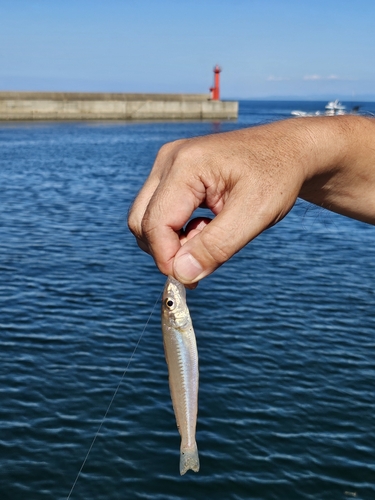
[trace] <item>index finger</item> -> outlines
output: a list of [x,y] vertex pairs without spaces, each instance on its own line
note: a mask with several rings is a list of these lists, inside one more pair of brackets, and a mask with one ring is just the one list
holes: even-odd
[[173,260],[182,245],[179,235],[181,230],[188,221],[196,208],[201,204],[205,197],[205,187],[201,181],[197,179],[192,187],[177,175],[171,174],[163,180],[159,185],[151,198],[143,217],[142,224],[142,235],[146,238],[151,253],[159,270],[166,275],[173,274]]
[[181,141],[177,141],[174,143],[167,143],[160,149],[150,173],[143,186],[137,195],[129,211],[128,218],[128,227],[135,236],[140,247],[149,253],[148,242],[146,237],[144,237],[142,226],[142,222],[149,203],[157,188],[164,172],[168,172],[173,162],[173,152]]

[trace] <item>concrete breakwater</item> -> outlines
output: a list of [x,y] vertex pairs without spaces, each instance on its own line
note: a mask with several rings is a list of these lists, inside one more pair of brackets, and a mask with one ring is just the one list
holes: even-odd
[[0,120],[157,120],[197,120],[236,119],[238,115],[238,102],[232,101],[211,100],[209,94],[171,94],[103,93],[53,92],[0,92]]

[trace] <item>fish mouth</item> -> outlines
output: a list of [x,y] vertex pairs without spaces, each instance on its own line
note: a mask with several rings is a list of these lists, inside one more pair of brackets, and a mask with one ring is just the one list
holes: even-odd
[[[177,293],[179,293],[185,300],[186,296],[186,291],[185,286],[176,279],[173,277],[169,275],[166,282],[164,292],[171,291],[176,294]],[[177,291],[176,293],[175,289],[176,287]]]

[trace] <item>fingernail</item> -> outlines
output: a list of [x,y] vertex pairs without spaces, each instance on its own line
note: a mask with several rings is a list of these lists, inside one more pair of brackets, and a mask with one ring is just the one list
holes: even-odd
[[202,273],[203,269],[199,262],[189,253],[185,253],[175,258],[174,269],[177,276],[181,281],[186,282],[190,282],[195,279]]

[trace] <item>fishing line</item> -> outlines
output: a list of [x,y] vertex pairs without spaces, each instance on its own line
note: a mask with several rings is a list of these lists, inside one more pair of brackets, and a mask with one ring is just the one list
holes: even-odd
[[101,421],[97,431],[93,439],[86,455],[80,468],[66,500],[69,500],[88,458],[102,427],[110,409],[128,369],[131,362],[140,343],[145,331],[154,312],[156,306],[160,299],[163,290],[161,290],[148,318],[143,329],[139,338],[130,357],[126,367],[122,375],[113,395],[111,400],[103,417]]

